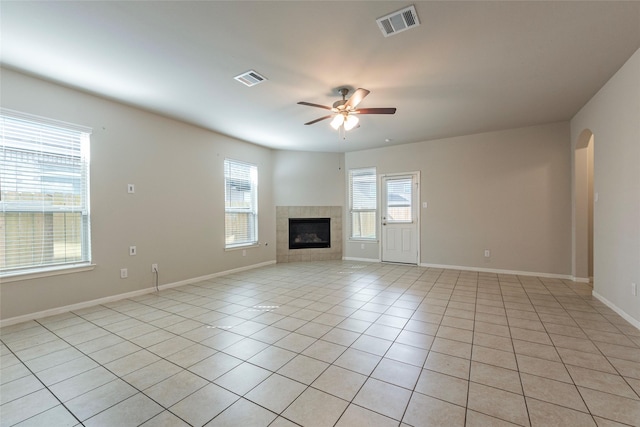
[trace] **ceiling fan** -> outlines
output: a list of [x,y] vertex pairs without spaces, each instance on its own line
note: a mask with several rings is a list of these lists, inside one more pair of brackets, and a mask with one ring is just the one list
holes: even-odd
[[341,88],[338,92],[342,95],[342,99],[335,102],[332,107],[306,102],[298,102],[298,104],[330,110],[333,113],[305,123],[305,125],[311,125],[318,122],[332,117],[331,126],[338,131],[341,128],[346,131],[350,130],[358,126],[359,118],[355,115],[362,114],[395,114],[397,108],[365,108],[357,109],[357,106],[371,91],[361,88],[357,89],[347,100],[346,96],[349,92],[349,88]]

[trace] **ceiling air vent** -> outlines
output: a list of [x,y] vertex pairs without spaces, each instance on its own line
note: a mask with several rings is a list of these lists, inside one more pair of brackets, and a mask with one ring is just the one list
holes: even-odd
[[246,72],[234,77],[238,81],[244,84],[249,87],[254,86],[268,79],[254,71],[255,70],[250,70]]
[[387,37],[420,25],[420,24],[414,5],[410,6],[380,18],[376,20],[377,23],[384,36]]

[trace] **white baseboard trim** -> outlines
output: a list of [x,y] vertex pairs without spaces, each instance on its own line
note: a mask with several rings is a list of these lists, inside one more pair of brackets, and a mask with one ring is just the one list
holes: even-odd
[[583,283],[592,283],[592,281],[590,278],[586,278],[578,277],[573,276],[572,279],[574,282]]
[[364,262],[377,263],[382,262],[378,259],[363,258],[351,257],[343,257],[342,260],[347,261],[357,261]]
[[614,304],[598,293],[594,290],[591,295],[604,304],[619,315],[636,328],[640,330],[640,321],[632,317]]
[[515,275],[562,279],[567,280],[573,280],[573,276],[569,275],[556,274],[552,273],[533,272],[510,270],[463,266],[445,265],[425,263],[418,264],[422,267],[438,268],[456,270],[480,272]]
[[[78,310],[98,305],[148,294],[156,291],[155,287],[151,287],[129,292],[110,296],[88,301],[55,308],[10,318],[0,320],[0,327],[8,326],[28,321],[65,313],[71,311]],[[173,288],[235,273],[275,264],[275,260],[269,261],[207,275],[188,279],[182,281],[166,284],[159,286],[160,290]]]

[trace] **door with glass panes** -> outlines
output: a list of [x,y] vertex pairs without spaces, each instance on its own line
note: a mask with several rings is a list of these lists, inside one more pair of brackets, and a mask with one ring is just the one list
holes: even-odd
[[418,264],[419,238],[418,198],[419,190],[419,173],[410,173],[398,175],[384,175],[381,179],[382,200],[381,225],[381,240],[382,252],[381,257],[383,262],[391,262],[411,264]]

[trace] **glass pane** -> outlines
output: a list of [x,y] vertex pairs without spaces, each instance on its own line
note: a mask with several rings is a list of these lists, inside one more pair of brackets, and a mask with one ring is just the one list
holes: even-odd
[[386,181],[387,189],[387,221],[392,222],[412,222],[412,178],[401,178],[403,179],[388,180]]
[[352,238],[361,238],[374,239],[376,236],[376,215],[375,211],[365,211],[363,212],[352,212],[351,222],[352,226]]
[[84,220],[81,213],[41,213],[37,212],[15,213],[4,212],[0,214],[0,268],[5,269],[17,268],[27,265],[48,265],[82,261],[82,249]]

